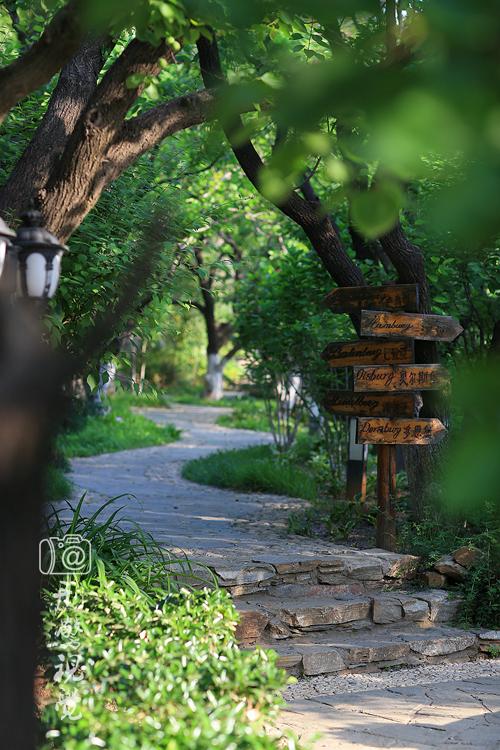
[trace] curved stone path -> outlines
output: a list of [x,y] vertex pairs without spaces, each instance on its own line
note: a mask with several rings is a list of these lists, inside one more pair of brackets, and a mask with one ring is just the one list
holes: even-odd
[[301,501],[270,495],[238,492],[200,485],[183,479],[181,475],[182,465],[186,462],[218,450],[234,449],[271,442],[270,433],[227,428],[216,425],[217,417],[231,412],[229,408],[174,405],[171,409],[140,408],[140,412],[159,424],[172,423],[183,432],[180,440],[167,445],[119,452],[72,460],[72,480],[78,491],[87,491],[87,497],[84,508],[86,514],[95,510],[108,498],[123,495],[112,507],[123,506],[121,516],[138,523],[173,553],[181,551],[192,557],[206,559],[236,559],[243,556],[286,551],[287,546],[291,549],[314,548],[315,552],[331,549],[331,545],[295,538],[291,541],[283,539],[289,509],[300,505]]
[[[170,409],[141,409],[143,413],[157,423],[172,423],[182,430],[181,441],[167,445],[72,460],[72,479],[77,489],[88,493],[85,514],[96,510],[109,496],[124,495],[116,504],[125,507],[121,514],[151,532],[161,544],[174,552],[182,551],[198,560],[231,562],[264,554],[332,554],[336,546],[319,541],[286,536],[286,520],[289,510],[301,506],[301,501],[273,495],[243,493],[197,485],[181,478],[181,469],[184,462],[219,449],[239,448],[270,442],[269,434],[220,427],[215,424],[218,416],[230,409],[177,405]],[[314,744],[315,750],[370,750],[387,747],[403,750],[430,750],[441,746],[456,750],[500,750],[500,662],[485,661],[467,664],[439,664],[426,666],[420,671],[404,669],[389,673],[336,675],[302,681],[287,690],[288,708],[281,716],[280,729],[293,729],[304,741],[322,735]]]

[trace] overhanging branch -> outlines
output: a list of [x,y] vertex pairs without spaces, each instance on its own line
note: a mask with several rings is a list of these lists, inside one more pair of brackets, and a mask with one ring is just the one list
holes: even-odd
[[24,54],[12,63],[0,70],[0,123],[12,108],[19,101],[51,79],[71,57],[75,54],[81,43],[84,31],[81,19],[84,0],[70,0],[54,17],[44,31],[39,40],[32,45]]

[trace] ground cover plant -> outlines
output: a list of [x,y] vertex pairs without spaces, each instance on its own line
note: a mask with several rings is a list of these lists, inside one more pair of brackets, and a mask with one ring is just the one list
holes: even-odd
[[270,427],[268,414],[264,400],[253,398],[246,398],[233,401],[231,414],[226,415],[222,415],[217,418],[217,424],[222,426],[240,429],[245,429],[257,431],[270,431]]
[[[59,450],[68,458],[80,456],[90,456],[110,452],[166,444],[177,440],[180,436],[180,432],[172,425],[158,425],[142,415],[133,412],[131,406],[135,401],[126,396],[118,396],[109,400],[110,410],[107,414],[89,415],[85,417],[81,426],[74,431],[67,431],[61,434],[58,443]],[[155,400],[148,402],[148,396],[138,400],[137,405],[156,405]]]
[[[84,498],[64,521],[60,513],[52,513],[46,520],[51,535],[77,534],[92,544],[92,567],[87,574],[52,577],[43,592],[44,612],[44,648],[41,656],[44,678],[39,744],[40,750],[87,750],[91,747],[143,750],[207,750],[213,748],[240,750],[276,750],[278,741],[265,732],[265,724],[273,719],[281,703],[279,692],[284,685],[284,673],[276,667],[276,656],[259,649],[254,652],[240,651],[233,636],[238,616],[228,595],[213,584],[210,588],[193,588],[194,581],[199,586],[202,579],[191,574],[189,587],[185,587],[186,575],[193,573],[188,560],[172,560],[149,535],[136,527],[127,530],[118,519],[119,508],[106,520],[105,513],[119,498],[109,500],[90,518],[83,516]],[[289,737],[287,747],[292,750],[298,746]]]
[[206,457],[190,461],[183,467],[182,476],[188,480],[204,484],[247,492],[263,492],[271,494],[278,494],[310,500],[316,496],[317,490],[313,476],[299,467],[277,458],[271,446],[262,445],[241,449],[215,452]]
[[427,570],[440,558],[463,546],[471,547],[479,551],[479,556],[462,584],[455,586],[465,598],[460,613],[461,622],[465,625],[498,628],[500,624],[500,527],[498,509],[491,505],[485,505],[479,514],[471,514],[468,518],[455,514],[451,514],[446,508],[426,507],[420,520],[407,519],[400,529],[399,544],[401,550],[421,556],[420,570]]

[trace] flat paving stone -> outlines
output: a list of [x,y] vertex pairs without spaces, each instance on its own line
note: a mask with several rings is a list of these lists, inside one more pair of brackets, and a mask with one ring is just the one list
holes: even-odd
[[345,694],[323,695],[304,700],[292,701],[282,714],[279,729],[292,729],[304,741],[312,741],[318,732],[322,735],[313,743],[314,750],[348,750],[386,747],[401,750],[425,750],[438,747],[463,750],[498,750],[500,746],[500,711],[491,709],[484,704],[483,695],[493,701],[500,697],[500,673],[498,677],[428,684],[398,689],[384,689]]

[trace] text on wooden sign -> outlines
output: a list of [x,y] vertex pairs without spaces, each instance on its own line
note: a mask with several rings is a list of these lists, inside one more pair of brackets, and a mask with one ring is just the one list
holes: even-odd
[[340,367],[353,365],[394,363],[407,364],[414,362],[414,349],[412,340],[407,339],[399,341],[388,341],[360,340],[348,342],[333,342],[327,345],[321,355],[331,367]]
[[379,393],[354,393],[350,391],[331,391],[326,394],[323,405],[327,412],[340,415],[363,416],[412,417],[418,415],[418,409],[421,403],[421,399],[417,394],[395,393],[391,394]]
[[438,418],[424,419],[410,419],[360,418],[357,421],[357,442],[373,444],[401,444],[424,445],[435,443],[442,439],[447,431],[445,427]]
[[325,297],[324,302],[327,307],[333,311],[347,313],[358,312],[362,309],[418,310],[418,286],[414,284],[405,284],[403,285],[367,286],[339,287],[333,290]]
[[448,316],[405,313],[396,313],[380,311],[362,310],[361,315],[361,326],[360,331],[362,336],[393,337],[407,337],[421,340],[452,341],[464,330],[454,318]]
[[449,375],[446,369],[439,365],[399,365],[387,366],[381,365],[370,367],[353,367],[355,392],[380,391],[435,390],[449,385]]

